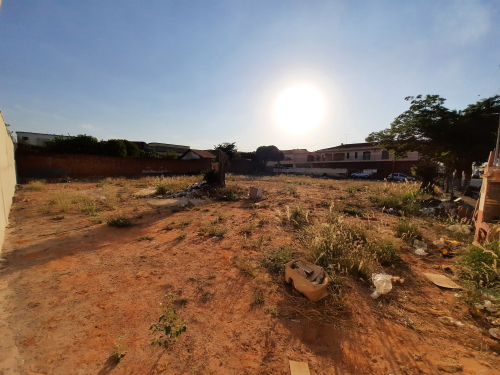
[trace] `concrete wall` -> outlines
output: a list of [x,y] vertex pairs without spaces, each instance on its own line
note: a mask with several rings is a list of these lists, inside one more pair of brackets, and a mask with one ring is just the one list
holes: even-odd
[[343,168],[331,169],[333,168],[278,168],[274,168],[273,171],[275,173],[293,173],[309,175],[313,175],[324,176],[324,175],[334,177],[345,177],[347,174],[347,169]]
[[0,112],[0,253],[3,244],[5,228],[8,223],[8,219],[16,184],[16,178],[14,156],[14,148],[12,140],[7,130],[2,116]]
[[208,159],[188,160],[174,160],[146,158],[118,157],[114,157],[95,155],[63,154],[26,154],[19,151],[16,155],[17,172],[19,178],[54,178],[61,177],[82,178],[101,177],[134,176],[163,173],[168,174],[190,174],[199,173],[210,168],[212,162]]

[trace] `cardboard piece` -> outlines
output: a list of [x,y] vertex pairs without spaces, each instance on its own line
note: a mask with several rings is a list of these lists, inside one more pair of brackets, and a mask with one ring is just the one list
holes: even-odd
[[249,196],[251,199],[258,199],[262,198],[263,188],[261,187],[250,187],[250,191]]
[[291,375],[310,375],[309,367],[307,362],[298,362],[289,360]]
[[295,260],[285,264],[285,281],[289,283],[292,281],[295,288],[296,289],[307,297],[311,301],[315,302],[327,296],[328,295],[327,288],[329,280],[323,268],[313,264],[304,260]]
[[425,276],[436,285],[444,288],[455,289],[463,289],[463,288],[444,275],[431,273],[423,273],[424,277]]

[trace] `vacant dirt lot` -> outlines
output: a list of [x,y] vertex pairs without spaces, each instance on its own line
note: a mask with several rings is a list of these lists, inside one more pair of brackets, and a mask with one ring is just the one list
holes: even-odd
[[[500,374],[500,344],[487,333],[490,325],[483,314],[470,308],[470,291],[439,288],[421,275],[425,271],[455,276],[433,266],[455,265],[458,258],[443,258],[432,240],[451,238],[445,221],[417,216],[415,186],[366,181],[360,182],[292,177],[267,177],[256,180],[235,175],[224,192],[213,193],[205,203],[178,208],[170,206],[176,200],[133,195],[159,182],[152,178],[137,180],[114,179],[90,182],[36,183],[25,185],[16,194],[0,262],[0,374],[289,374],[289,360],[308,362],[311,374]],[[292,253],[294,257],[325,262],[334,281],[327,298],[314,304],[284,283],[279,256]],[[150,326],[163,313],[160,304],[170,292],[177,300],[172,304],[182,319],[188,322],[187,331],[166,349],[151,346]],[[371,299],[371,272],[385,272],[405,279],[388,293],[375,300]],[[405,207],[409,220],[382,213],[384,199],[399,199],[404,195],[410,198]],[[185,177],[163,180],[165,191],[178,191],[201,178]],[[333,228],[332,237],[349,231],[347,236],[325,244],[324,253],[339,248],[335,256],[320,255],[323,231]],[[413,238],[421,235],[428,245],[428,257],[417,256],[411,244]],[[265,199],[256,205],[246,197],[249,186],[263,186]],[[126,346],[126,354],[117,364],[107,359],[117,343]],[[122,223],[129,219],[132,226],[116,227],[108,224]]]

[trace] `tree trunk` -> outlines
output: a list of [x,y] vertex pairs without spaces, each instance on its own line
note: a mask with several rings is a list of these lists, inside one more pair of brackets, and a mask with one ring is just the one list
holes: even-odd
[[446,188],[445,193],[449,193],[452,186],[453,180],[453,171],[448,169],[446,169],[446,175],[445,184]]

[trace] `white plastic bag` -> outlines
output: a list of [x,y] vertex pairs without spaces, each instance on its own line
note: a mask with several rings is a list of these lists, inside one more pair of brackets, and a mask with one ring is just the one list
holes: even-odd
[[418,255],[424,256],[428,254],[425,250],[427,250],[427,244],[421,241],[417,240],[415,240],[413,245],[416,249],[415,253]]
[[372,274],[372,279],[373,283],[375,286],[376,290],[370,296],[374,299],[378,298],[381,294],[386,294],[392,290],[392,280],[393,276],[392,275],[384,274]]
[[451,225],[447,227],[447,229],[454,232],[458,232],[464,234],[470,234],[470,228],[466,225],[454,224],[456,225]]
[[434,245],[439,247],[443,247],[445,246],[445,242],[443,238],[441,238],[438,240],[433,241],[433,243]]

